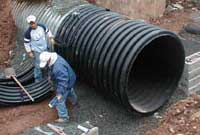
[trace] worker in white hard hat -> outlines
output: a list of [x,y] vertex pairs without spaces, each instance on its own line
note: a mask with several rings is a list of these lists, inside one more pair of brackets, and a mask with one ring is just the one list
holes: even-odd
[[49,106],[49,107],[53,108],[54,107],[57,109],[58,115],[59,118],[55,121],[58,122],[68,122],[69,120],[68,110],[65,103],[66,103],[66,100],[70,100],[73,106],[76,108],[78,107],[77,97],[73,88],[74,88],[76,77],[75,73],[67,61],[62,58],[61,56],[56,53],[48,52],[42,52],[40,55],[39,59],[40,61],[40,66],[41,68],[45,68],[47,66],[49,70],[51,78],[54,83],[56,87],[56,96],[50,101]]
[[38,82],[42,80],[43,78],[42,72],[39,66],[39,56],[43,51],[47,51],[50,46],[48,45],[47,36],[49,39],[50,45],[54,45],[54,37],[51,32],[45,25],[37,23],[36,17],[33,15],[29,15],[26,20],[29,25],[29,26],[25,33],[24,34],[24,43],[25,49],[28,54],[28,56],[34,59],[34,74],[35,82]]

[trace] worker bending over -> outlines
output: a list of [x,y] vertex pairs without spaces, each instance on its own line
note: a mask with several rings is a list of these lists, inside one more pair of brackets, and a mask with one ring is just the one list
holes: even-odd
[[40,67],[42,68],[46,68],[44,67],[48,66],[49,72],[51,79],[54,83],[56,87],[56,96],[50,101],[49,105],[51,108],[56,107],[58,114],[59,119],[56,120],[56,122],[67,122],[69,119],[68,110],[65,103],[68,98],[71,101],[72,105],[77,106],[78,104],[76,95],[73,88],[76,80],[76,76],[73,70],[69,64],[60,56],[56,53],[46,52],[42,52],[40,55],[39,60],[40,58]]

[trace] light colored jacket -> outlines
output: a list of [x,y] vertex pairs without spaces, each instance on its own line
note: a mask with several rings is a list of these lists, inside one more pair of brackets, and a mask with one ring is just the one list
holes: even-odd
[[47,50],[48,46],[48,43],[46,38],[47,36],[49,37],[53,37],[52,33],[51,32],[48,28],[41,24],[38,24],[36,29],[33,29],[30,27],[27,29],[24,35],[24,43],[25,49],[27,52],[34,51],[40,53]]

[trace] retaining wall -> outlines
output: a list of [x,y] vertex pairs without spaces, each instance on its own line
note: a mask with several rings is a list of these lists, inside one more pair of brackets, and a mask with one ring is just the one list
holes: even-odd
[[117,12],[121,13],[130,17],[133,18],[147,19],[161,16],[165,10],[166,2],[166,0],[87,0],[89,1],[96,4],[110,9]]

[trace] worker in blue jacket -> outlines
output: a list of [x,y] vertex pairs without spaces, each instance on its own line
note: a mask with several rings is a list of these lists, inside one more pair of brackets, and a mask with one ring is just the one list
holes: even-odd
[[73,70],[69,64],[60,56],[56,53],[50,52],[42,52],[40,55],[39,60],[40,58],[40,68],[43,68],[47,66],[49,67],[51,79],[52,79],[56,87],[56,97],[55,97],[50,101],[49,105],[51,108],[56,107],[56,110],[57,108],[59,118],[55,121],[58,122],[67,122],[69,119],[68,110],[65,103],[68,98],[74,106],[78,105],[77,98],[73,88],[76,80],[76,76]]

